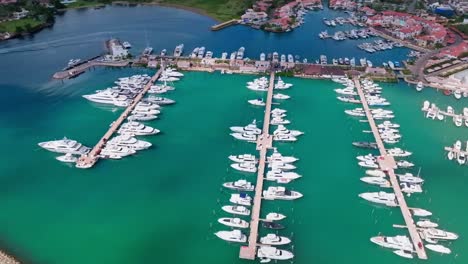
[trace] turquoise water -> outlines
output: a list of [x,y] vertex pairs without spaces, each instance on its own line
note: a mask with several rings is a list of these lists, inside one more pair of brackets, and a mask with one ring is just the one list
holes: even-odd
[[[273,35],[238,26],[218,32],[207,31],[213,20],[186,11],[155,7],[133,8],[108,7],[101,10],[70,11],[58,19],[54,28],[45,30],[31,38],[0,43],[0,88],[3,93],[0,99],[0,143],[6,151],[0,162],[0,247],[27,263],[61,264],[88,263],[117,264],[140,263],[249,263],[238,259],[239,245],[228,244],[216,238],[212,233],[225,228],[217,223],[217,219],[227,215],[219,208],[228,203],[229,193],[221,188],[221,183],[244,177],[254,182],[255,176],[242,174],[229,168],[228,154],[255,153],[254,145],[237,141],[229,136],[229,126],[246,125],[254,119],[262,120],[263,110],[249,106],[246,101],[262,95],[245,89],[245,83],[254,76],[189,73],[167,97],[177,101],[177,105],[165,107],[160,119],[147,123],[163,131],[160,135],[146,137],[155,147],[119,161],[102,160],[92,170],[79,170],[55,160],[56,155],[38,148],[37,142],[68,136],[90,146],[96,143],[121,110],[89,103],[80,96],[109,86],[119,77],[155,71],[139,69],[96,69],[67,82],[50,82],[50,76],[70,58],[91,56],[102,50],[102,41],[113,35],[132,41],[137,51],[145,46],[145,30],[151,45],[158,49],[172,47],[182,42],[188,47],[204,45],[217,52],[245,45],[249,57],[275,50],[313,57],[325,52],[337,57],[358,54],[354,49],[355,42],[324,42],[316,39],[322,17],[340,14],[330,11],[309,14],[305,27],[287,34]],[[388,235],[404,234],[405,230],[396,230],[391,225],[404,223],[398,210],[374,206],[357,198],[359,193],[378,189],[358,181],[364,171],[358,167],[355,156],[367,152],[352,147],[351,142],[371,138],[361,132],[367,126],[342,112],[352,107],[336,100],[333,90],[338,85],[329,81],[284,79],[294,84],[293,88],[285,92],[293,97],[279,106],[288,110],[289,127],[306,132],[296,143],[275,144],[282,153],[300,158],[297,171],[304,177],[288,185],[304,194],[304,198],[294,202],[264,201],[261,214],[276,210],[287,215],[286,228],[281,234],[292,237],[294,244],[285,248],[295,253],[295,263],[405,263],[409,261],[370,243],[369,238],[380,233]],[[412,262],[433,264],[468,263],[465,253],[468,215],[461,201],[466,201],[466,169],[446,159],[443,147],[466,137],[465,128],[456,128],[451,121],[441,122],[425,119],[420,109],[425,99],[444,107],[450,105],[459,111],[467,104],[427,89],[420,93],[404,84],[384,84],[384,95],[391,101],[404,137],[400,145],[415,153],[410,160],[416,163],[426,181],[423,194],[410,196],[408,204],[431,210],[443,229],[459,233],[461,238],[449,246],[453,255],[443,256],[429,252],[430,260]],[[406,55],[401,50],[377,55],[375,61],[402,58]],[[119,24],[123,17],[129,20],[126,24]]]

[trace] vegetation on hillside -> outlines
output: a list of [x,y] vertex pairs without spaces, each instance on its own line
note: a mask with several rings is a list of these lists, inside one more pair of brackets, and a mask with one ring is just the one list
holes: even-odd
[[235,18],[239,18],[243,14],[246,9],[251,8],[254,1],[252,0],[161,0],[161,3],[165,3],[178,5],[200,9],[204,11],[209,15],[219,20],[223,21]]

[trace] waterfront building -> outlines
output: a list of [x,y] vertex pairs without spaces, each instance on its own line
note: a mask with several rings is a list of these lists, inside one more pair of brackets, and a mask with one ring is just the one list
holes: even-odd
[[119,40],[115,39],[112,39],[108,41],[108,46],[110,54],[110,58],[113,60],[119,60],[127,58],[129,55],[129,54],[128,50],[123,47]]
[[20,12],[13,12],[12,15],[13,19],[17,20],[27,17],[29,13],[29,11],[23,8],[22,9]]

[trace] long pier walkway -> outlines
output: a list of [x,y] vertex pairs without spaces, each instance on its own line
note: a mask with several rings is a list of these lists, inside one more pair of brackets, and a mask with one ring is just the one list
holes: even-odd
[[136,106],[141,100],[154,83],[161,75],[164,69],[162,66],[155,74],[151,79],[145,86],[141,92],[134,98],[132,102],[112,125],[104,135],[87,155],[84,155],[79,158],[76,164],[76,167],[81,168],[89,168],[93,166],[98,161],[99,157],[99,151],[103,148],[105,144],[131,113]]
[[53,76],[54,79],[65,79],[72,78],[84,72],[88,69],[92,67],[98,66],[117,67],[124,67],[128,65],[129,65],[130,61],[129,60],[117,61],[99,61],[96,59],[92,59],[94,60],[91,60],[71,68],[67,70],[60,71],[55,73]]
[[378,159],[379,167],[388,174],[391,184],[410,235],[415,251],[420,259],[428,259],[421,239],[419,235],[410,211],[405,199],[394,171],[396,167],[396,163],[392,155],[388,155],[387,151],[381,138],[376,124],[371,113],[370,109],[363,91],[358,77],[355,77],[354,80],[357,91],[362,103],[363,108],[365,112],[373,133],[381,156]]
[[248,242],[248,246],[241,246],[239,257],[243,259],[247,259],[254,260],[256,255],[257,242],[258,236],[258,230],[260,218],[261,203],[263,188],[263,183],[265,171],[266,156],[268,148],[272,148],[272,135],[269,134],[270,121],[271,113],[275,73],[271,71],[270,76],[270,81],[267,95],[262,134],[259,137],[257,141],[257,149],[260,153],[259,157],[259,161],[257,179],[255,190],[255,195],[253,201],[253,206],[251,214],[250,231]]

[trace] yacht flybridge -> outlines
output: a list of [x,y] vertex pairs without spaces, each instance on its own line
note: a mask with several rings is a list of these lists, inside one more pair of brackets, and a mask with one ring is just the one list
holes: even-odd
[[261,129],[258,128],[256,124],[256,120],[253,120],[252,123],[251,123],[244,127],[238,126],[236,126],[230,127],[230,130],[234,132],[241,133],[248,133],[258,135],[262,133]]

